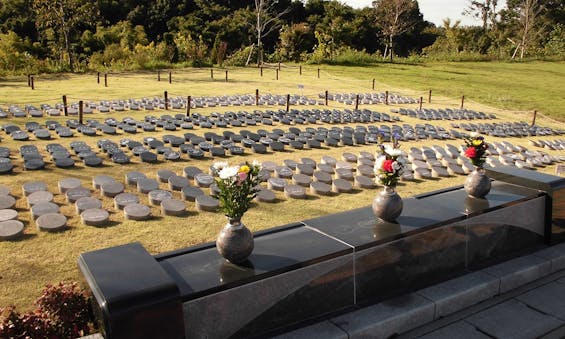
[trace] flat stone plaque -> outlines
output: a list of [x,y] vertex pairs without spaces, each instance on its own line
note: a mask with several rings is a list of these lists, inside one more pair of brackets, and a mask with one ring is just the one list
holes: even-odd
[[16,210],[12,209],[0,209],[0,222],[11,220],[16,220],[18,217],[18,213]]
[[159,183],[157,180],[148,178],[143,178],[145,179],[139,179],[137,182],[137,188],[138,192],[145,193],[149,193],[149,192],[154,190],[159,189]]
[[13,197],[9,195],[0,195],[0,209],[10,209],[14,207],[16,202],[16,199]]
[[24,225],[21,221],[15,220],[9,220],[5,221],[0,221],[0,240],[12,240],[16,239],[22,235],[24,230]]
[[145,174],[137,171],[130,171],[125,174],[125,178],[126,184],[131,185],[137,185],[137,181],[140,179],[145,179],[147,178]]
[[216,199],[207,195],[200,195],[195,198],[196,206],[197,210],[202,211],[215,211],[218,209],[219,205],[219,201]]
[[95,189],[100,189],[101,186],[106,183],[113,183],[117,181],[114,178],[114,177],[106,175],[97,175],[99,176],[95,176],[92,180],[92,184]]
[[24,196],[27,196],[34,192],[39,191],[47,191],[47,186],[44,182],[38,181],[34,181],[36,182],[27,182],[22,185],[22,188]]
[[78,199],[75,203],[75,207],[76,211],[79,216],[84,210],[96,208],[98,209],[102,207],[102,202],[98,199],[91,197],[83,197]]
[[136,203],[132,204],[130,204],[126,205],[123,209],[124,213],[124,218],[128,220],[132,220],[141,221],[149,219],[151,215],[151,210],[148,206]]
[[72,203],[74,203],[79,199],[83,197],[90,197],[91,193],[89,189],[88,189],[84,187],[80,186],[67,190],[65,194],[67,202]]
[[57,204],[50,202],[42,202],[32,206],[30,210],[31,210],[31,214],[34,219],[36,219],[41,216],[47,214],[54,214],[58,213],[60,208]]
[[157,172],[157,177],[159,181],[163,183],[167,183],[169,178],[175,174],[172,170],[166,169],[159,169]]
[[311,182],[312,182],[312,177],[303,174],[297,173],[299,174],[295,174],[292,176],[292,180],[295,185],[297,185],[305,187],[309,187]]
[[337,178],[339,179],[334,179],[332,183],[332,191],[335,193],[347,193],[352,191],[353,189],[352,183],[350,181],[343,179],[341,179]]
[[296,199],[302,199],[306,198],[306,194],[304,189],[302,186],[296,185],[288,185],[284,187],[284,192],[286,197]]
[[268,189],[264,188],[257,192],[257,194],[255,198],[256,201],[263,202],[271,203],[276,201],[276,196],[274,192]]
[[183,187],[190,186],[189,180],[185,177],[176,175],[173,175],[168,178],[169,189],[176,191],[180,191]]
[[47,213],[37,217],[36,224],[39,230],[43,231],[54,232],[61,231],[66,229],[67,218],[63,215],[59,213]]
[[38,203],[43,202],[52,202],[54,197],[53,194],[47,191],[39,191],[31,193],[28,197],[27,195],[27,200],[28,204],[30,207]]
[[140,202],[140,200],[138,196],[134,194],[125,192],[121,193],[114,197],[114,204],[115,208],[119,209],[123,209],[126,206],[130,204],[136,204]]
[[376,184],[374,180],[371,178],[364,176],[355,176],[354,181],[354,186],[359,188],[366,189],[371,189],[376,188]]
[[312,194],[328,196],[328,195],[332,195],[332,187],[330,184],[322,182],[317,181],[313,181],[315,182],[310,183],[310,191]]
[[196,186],[205,188],[208,187],[213,184],[215,180],[213,176],[205,173],[199,173],[195,175],[194,179]]
[[109,214],[106,210],[99,208],[90,208],[83,211],[80,215],[81,221],[84,225],[95,226],[102,226],[108,223],[109,218]]
[[61,179],[58,183],[58,189],[60,193],[66,193],[69,189],[76,188],[81,186],[81,182],[79,179],[75,178],[63,178],[65,179]]
[[200,188],[192,186],[186,186],[181,189],[182,196],[184,200],[195,202],[197,196],[204,195],[205,193]]
[[288,183],[286,179],[278,178],[271,178],[267,181],[268,187],[268,188],[277,191],[284,191],[284,187],[288,185]]
[[150,191],[148,194],[148,199],[150,204],[157,206],[160,206],[161,202],[166,200],[168,199],[172,199],[173,196],[171,191],[157,189],[157,190]]
[[160,205],[161,206],[161,210],[163,215],[174,216],[178,216],[183,215],[186,211],[186,207],[185,202],[177,199],[174,199],[170,198],[172,199],[167,199],[162,201]]
[[100,189],[103,196],[110,197],[114,197],[124,191],[124,186],[122,183],[118,182],[109,182],[101,185]]
[[8,186],[1,184],[0,185],[0,196],[5,195],[9,195],[11,191],[11,188]]

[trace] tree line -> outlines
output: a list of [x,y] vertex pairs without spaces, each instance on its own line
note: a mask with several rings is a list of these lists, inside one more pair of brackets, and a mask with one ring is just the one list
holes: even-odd
[[242,65],[253,63],[284,62],[363,64],[406,58],[433,58],[443,60],[477,60],[565,57],[565,3],[561,0],[508,0],[505,8],[499,8],[496,0],[469,0],[465,14],[479,18],[482,25],[467,27],[446,18],[440,27],[424,20],[416,0],[375,0],[371,7],[356,9],[335,0],[237,0],[3,0],[0,4],[0,73],[24,73],[161,68],[177,64],[185,66]]

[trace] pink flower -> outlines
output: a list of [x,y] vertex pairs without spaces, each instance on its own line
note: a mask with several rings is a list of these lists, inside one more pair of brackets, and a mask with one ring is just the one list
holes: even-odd
[[238,182],[239,184],[246,180],[248,176],[248,174],[244,172],[239,172],[238,175]]

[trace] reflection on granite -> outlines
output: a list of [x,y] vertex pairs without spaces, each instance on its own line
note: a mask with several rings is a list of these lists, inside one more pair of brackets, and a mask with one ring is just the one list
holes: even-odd
[[465,214],[471,214],[480,213],[486,210],[490,207],[489,201],[488,199],[471,197],[472,196],[466,196],[464,202],[465,210]]

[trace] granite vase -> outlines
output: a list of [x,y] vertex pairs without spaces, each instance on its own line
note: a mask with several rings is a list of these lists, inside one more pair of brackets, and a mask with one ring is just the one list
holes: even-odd
[[227,219],[229,220],[217,237],[216,244],[217,249],[221,256],[230,262],[236,264],[246,261],[253,251],[254,243],[253,235],[249,229],[242,223],[240,219]]
[[464,186],[465,190],[469,196],[482,199],[488,194],[491,188],[491,181],[486,174],[486,171],[481,167],[476,167],[467,177]]
[[389,222],[394,222],[400,215],[402,211],[403,207],[403,203],[402,199],[395,190],[394,187],[389,186],[385,186],[383,190],[377,194],[373,201],[372,206],[373,211],[376,217],[382,220]]

